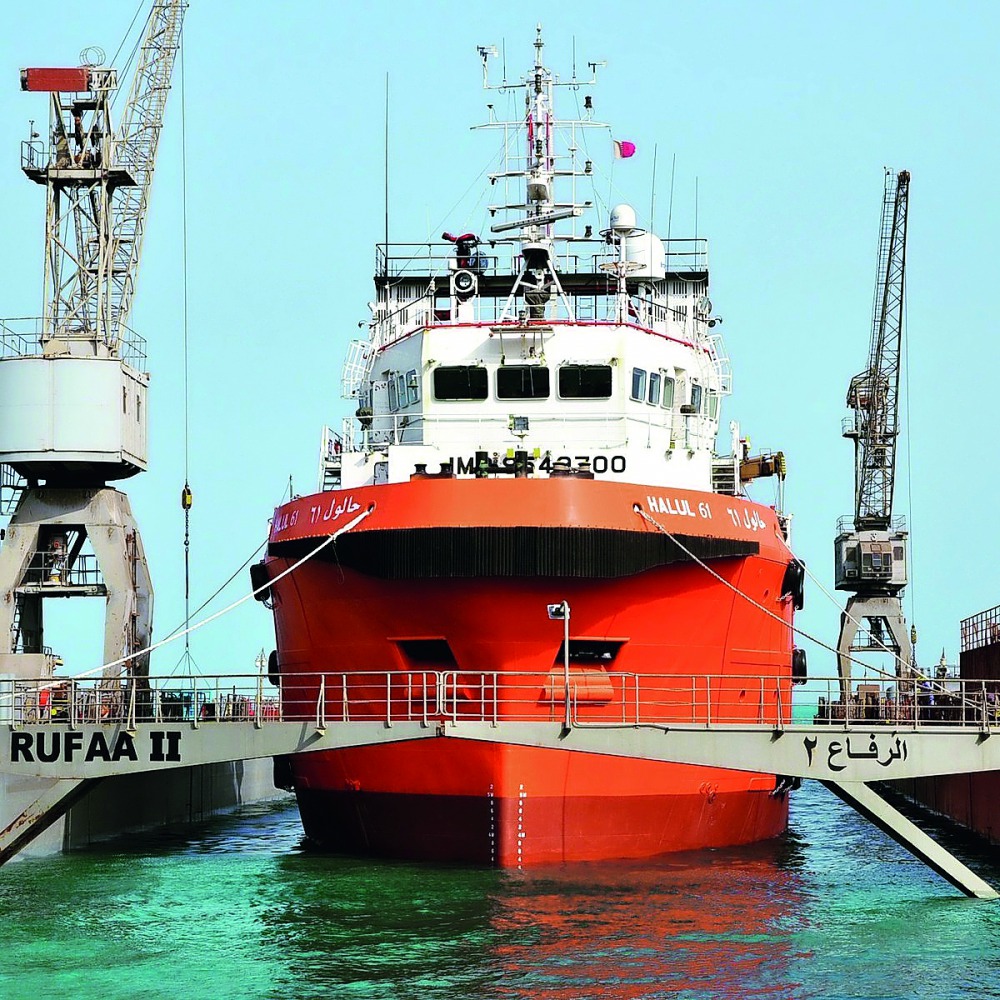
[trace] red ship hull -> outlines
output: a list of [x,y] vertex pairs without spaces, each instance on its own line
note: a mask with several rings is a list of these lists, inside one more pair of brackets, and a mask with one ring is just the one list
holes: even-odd
[[333,850],[393,857],[491,864],[506,867],[555,862],[650,857],[676,851],[743,844],[776,836],[786,829],[787,799],[774,796],[774,777],[536,748],[442,740],[314,754],[295,768],[296,791],[305,832],[312,840]]
[[[572,609],[570,650],[574,652],[571,704],[579,721],[620,721],[633,710],[652,720],[673,722],[787,720],[791,701],[791,602],[782,590],[790,555],[773,512],[731,497],[680,491],[663,496],[630,485],[582,480],[424,480],[304,498],[277,510],[266,567],[271,579],[372,503],[370,517],[272,587],[284,712],[313,718],[317,696],[337,702],[318,682],[325,672],[345,674],[343,700],[355,718],[387,711],[374,678],[406,679],[409,695],[392,696],[392,712],[427,712],[427,695],[418,685],[430,673],[448,672],[454,679],[452,707],[457,717],[542,721],[562,718],[563,622],[548,620],[545,605],[565,600]],[[300,755],[287,761],[308,838],[332,849],[381,855],[515,866],[558,861],[648,857],[673,851],[748,843],[777,835],[785,829],[788,808],[773,776],[556,750],[442,739]],[[691,559],[694,548],[711,557]]]

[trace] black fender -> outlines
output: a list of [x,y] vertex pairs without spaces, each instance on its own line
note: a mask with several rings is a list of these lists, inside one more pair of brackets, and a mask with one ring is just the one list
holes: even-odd
[[805,564],[799,560],[794,559],[787,564],[782,583],[782,598],[791,597],[795,610],[802,610],[804,604]]
[[806,650],[798,647],[794,647],[792,653],[791,672],[793,684],[805,684],[808,678]]

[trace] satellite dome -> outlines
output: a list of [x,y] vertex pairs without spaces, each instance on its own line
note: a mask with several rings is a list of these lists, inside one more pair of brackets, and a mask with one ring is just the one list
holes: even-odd
[[616,206],[611,210],[610,217],[610,229],[617,234],[627,234],[636,228],[636,214],[634,209],[630,205],[622,203]]

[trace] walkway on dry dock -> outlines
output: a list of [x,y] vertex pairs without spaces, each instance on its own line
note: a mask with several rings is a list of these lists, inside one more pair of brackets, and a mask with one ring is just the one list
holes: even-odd
[[7,732],[0,742],[0,773],[53,781],[35,803],[0,833],[0,862],[5,861],[74,803],[96,781],[128,773],[409,740],[442,739],[490,741],[777,774],[786,778],[817,779],[968,895],[991,899],[998,894],[875,793],[868,783],[931,775],[1000,770],[1000,737],[985,690],[950,690],[961,709],[945,718],[915,691],[910,711],[898,711],[902,698],[882,699],[880,712],[871,711],[876,702],[830,711],[832,700],[826,697],[816,722],[787,724],[788,683],[761,678],[682,678],[603,674],[601,699],[593,700],[594,686],[571,674],[567,708],[565,677],[554,675],[539,689],[538,675],[427,672],[332,673],[308,677],[308,696],[286,676],[279,691],[257,676],[150,679],[138,690],[100,679],[54,688],[52,680],[0,682],[0,720]]

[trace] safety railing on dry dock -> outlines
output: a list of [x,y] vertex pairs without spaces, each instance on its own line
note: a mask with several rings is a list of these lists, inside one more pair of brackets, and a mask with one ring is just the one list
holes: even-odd
[[573,666],[567,678],[564,668],[554,667],[551,672],[360,671],[282,674],[276,687],[262,674],[120,678],[0,678],[0,722],[15,726],[45,724],[133,724],[140,722],[207,724],[245,722],[314,721],[318,729],[335,722],[419,722],[426,725],[441,724],[567,721],[575,725],[782,728],[794,722],[860,728],[889,726],[900,729],[947,726],[987,730],[1000,727],[1000,682],[898,678],[857,679],[845,704],[837,678],[815,679],[794,693],[790,679],[753,675],[636,674]]

